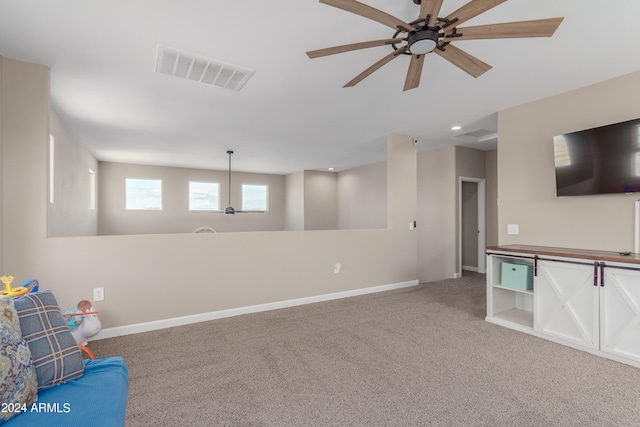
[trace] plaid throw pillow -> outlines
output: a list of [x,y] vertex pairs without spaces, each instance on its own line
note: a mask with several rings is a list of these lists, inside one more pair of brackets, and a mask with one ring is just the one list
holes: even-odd
[[23,337],[29,346],[36,370],[39,391],[82,376],[84,372],[84,365],[80,348],[77,345],[62,315],[52,291],[39,291],[41,292],[27,294],[13,300],[18,314]]

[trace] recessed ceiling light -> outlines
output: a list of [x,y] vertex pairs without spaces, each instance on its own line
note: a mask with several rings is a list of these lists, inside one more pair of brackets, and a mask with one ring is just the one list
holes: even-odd
[[451,129],[451,130],[456,131],[461,129],[462,127],[458,125],[454,126]]
[[333,171],[335,169],[333,167],[329,167],[328,169],[329,171]]

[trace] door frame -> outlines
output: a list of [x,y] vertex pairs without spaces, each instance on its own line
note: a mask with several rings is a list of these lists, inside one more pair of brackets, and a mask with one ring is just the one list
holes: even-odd
[[485,254],[486,250],[486,184],[485,179],[460,176],[458,182],[458,250],[457,277],[462,277],[462,186],[463,182],[470,182],[477,183],[478,187],[478,260],[477,264],[479,273],[486,273],[486,258]]

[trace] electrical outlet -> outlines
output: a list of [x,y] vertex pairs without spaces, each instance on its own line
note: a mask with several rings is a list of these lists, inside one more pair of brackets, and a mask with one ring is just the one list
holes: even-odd
[[340,263],[336,263],[335,265],[334,263],[334,273],[336,274],[340,273],[341,267],[342,267]]
[[104,299],[104,287],[93,288],[93,301],[103,301]]

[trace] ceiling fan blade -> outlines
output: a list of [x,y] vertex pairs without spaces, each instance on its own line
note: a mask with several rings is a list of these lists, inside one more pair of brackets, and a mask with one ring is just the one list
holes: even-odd
[[344,85],[343,87],[353,87],[365,78],[384,65],[402,54],[406,51],[406,47],[404,48],[395,50],[381,59],[365,70],[353,79]]
[[551,37],[554,33],[564,18],[560,17],[558,18],[552,18],[487,25],[461,28],[457,28],[457,35],[452,37],[447,36],[448,41],[480,39],[514,38],[535,37]]
[[457,18],[457,21],[448,26],[444,26],[445,31],[448,31],[496,6],[508,0],[470,0],[469,2],[447,16],[446,19],[452,20]]
[[401,38],[395,38],[391,39],[386,39],[355,43],[310,51],[307,52],[308,57],[313,59],[314,58],[362,49],[387,45],[395,43],[399,43],[404,40]]
[[437,48],[432,51],[458,67],[472,76],[476,78],[483,74],[493,67],[485,63],[464,51],[450,44],[448,44],[443,52],[440,48]]
[[412,55],[403,91],[411,90],[418,87],[419,85],[424,62],[425,56],[427,55]]
[[266,213],[266,211],[259,210],[237,210],[230,206],[223,210],[215,211],[215,213],[218,213],[228,215],[234,215],[240,213]]
[[409,30],[415,30],[415,27],[391,15],[367,5],[354,0],[320,0],[320,2],[364,17],[380,23],[396,30],[400,27]]
[[434,26],[442,5],[443,0],[422,0],[420,10],[419,19],[425,19],[429,15],[429,19],[427,25]]

